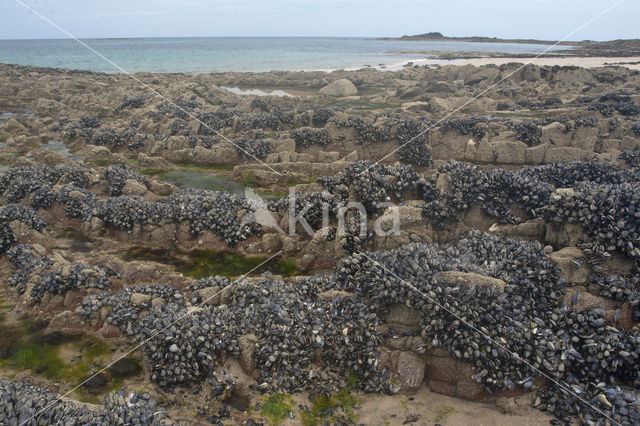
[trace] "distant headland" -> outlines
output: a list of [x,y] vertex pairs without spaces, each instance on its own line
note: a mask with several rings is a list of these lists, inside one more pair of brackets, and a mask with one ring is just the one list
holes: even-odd
[[457,42],[502,43],[541,44],[550,45],[568,46],[571,49],[563,50],[557,50],[553,52],[553,56],[564,55],[594,57],[592,56],[609,57],[627,57],[640,55],[640,39],[622,39],[607,41],[594,41],[590,40],[576,41],[561,41],[530,39],[504,39],[495,37],[477,36],[458,37],[446,36],[439,32],[428,32],[423,34],[411,35],[404,35],[400,37],[383,37],[378,39],[383,40],[426,41],[450,41]]

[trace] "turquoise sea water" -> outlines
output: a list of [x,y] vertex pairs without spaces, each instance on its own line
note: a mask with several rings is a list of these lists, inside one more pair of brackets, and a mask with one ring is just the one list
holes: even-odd
[[[498,52],[539,54],[550,46],[527,44],[455,42],[419,41],[389,41],[370,38],[270,37],[213,37],[208,38],[147,38],[125,39],[85,39],[85,43],[129,72],[164,72],[201,73],[234,71],[255,72],[278,70],[312,70],[355,69],[367,66],[376,67],[384,66],[388,69],[397,69],[407,62],[429,63],[429,55],[417,53],[397,54],[390,51],[422,51],[426,50]],[[0,40],[0,62],[4,63],[108,72],[120,71],[72,39],[57,39],[52,40]]]

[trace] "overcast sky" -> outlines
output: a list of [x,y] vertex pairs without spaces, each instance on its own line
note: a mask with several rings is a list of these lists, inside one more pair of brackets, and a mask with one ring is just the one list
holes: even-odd
[[[105,0],[21,0],[77,37],[222,36],[397,36],[435,31],[454,36],[480,35],[513,38],[561,39],[609,6],[615,4],[617,0],[386,0]],[[571,37],[572,40],[607,40],[619,38],[640,38],[640,0],[625,0],[618,6]],[[0,0],[0,39],[31,38],[64,38],[67,37],[13,0]]]

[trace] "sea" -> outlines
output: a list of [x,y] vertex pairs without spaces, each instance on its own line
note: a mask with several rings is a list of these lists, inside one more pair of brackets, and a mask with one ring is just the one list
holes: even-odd
[[196,38],[141,38],[85,39],[81,41],[109,60],[104,59],[73,39],[19,40],[0,40],[0,63],[50,67],[113,73],[122,71],[109,62],[113,62],[127,72],[183,73],[192,74],[224,72],[307,71],[345,69],[349,70],[371,67],[388,70],[396,70],[410,62],[417,64],[443,63],[424,51],[465,52],[497,52],[515,54],[537,54],[549,49],[549,53],[566,47],[535,44],[384,40],[373,38],[335,37],[200,37]]

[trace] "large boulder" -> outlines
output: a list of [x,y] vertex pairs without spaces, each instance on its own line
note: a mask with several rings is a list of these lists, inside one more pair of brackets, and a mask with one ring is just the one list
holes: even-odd
[[476,71],[466,76],[464,80],[464,85],[474,85],[481,82],[486,81],[491,82],[495,80],[499,76],[500,72],[497,67],[486,66],[480,68]]
[[524,143],[517,141],[498,141],[491,144],[495,152],[496,162],[500,164],[516,164],[520,165],[525,163],[525,151],[527,147]]
[[358,89],[350,80],[346,79],[339,79],[320,89],[319,92],[320,94],[339,97],[346,96],[354,96],[358,94]]

